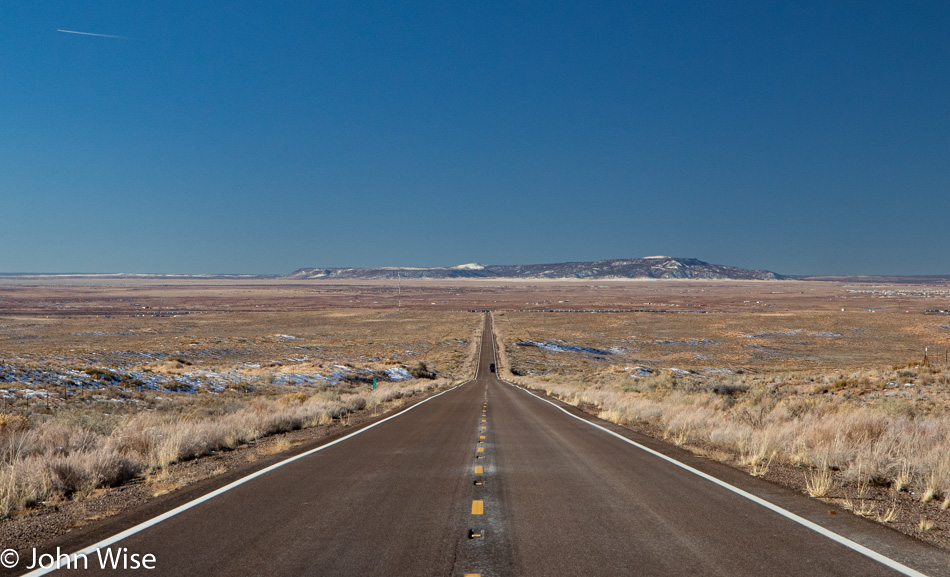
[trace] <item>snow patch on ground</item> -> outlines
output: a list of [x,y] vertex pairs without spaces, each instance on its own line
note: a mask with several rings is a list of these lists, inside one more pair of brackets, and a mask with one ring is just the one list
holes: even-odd
[[794,330],[770,331],[761,333],[746,335],[741,335],[747,338],[766,338],[788,336],[794,336],[804,332],[800,329],[796,329]]
[[408,380],[413,378],[405,368],[399,367],[395,367],[386,370],[385,372],[390,380],[395,381],[401,381]]
[[538,342],[522,340],[517,342],[518,346],[532,347],[536,347],[540,349],[555,352],[577,352],[594,355],[601,356],[614,354],[609,350],[604,350],[590,347],[578,346],[546,342]]
[[632,367],[625,367],[625,371],[626,370],[631,372],[631,377],[638,378],[646,377],[655,374],[653,370],[649,368],[637,365]]
[[694,339],[680,340],[656,340],[652,341],[652,344],[657,345],[662,345],[666,346],[671,345],[685,345],[694,346],[707,345],[711,346],[720,344],[719,342],[710,340],[705,338],[699,339],[692,338]]

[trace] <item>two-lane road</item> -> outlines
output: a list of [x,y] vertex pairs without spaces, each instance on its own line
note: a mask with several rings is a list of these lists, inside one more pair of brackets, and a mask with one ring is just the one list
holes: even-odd
[[[889,576],[905,574],[950,575],[950,555],[867,521],[838,515],[833,525],[819,518],[820,504],[714,464],[699,466],[718,476],[712,481],[500,380],[487,367],[495,361],[490,324],[487,318],[477,379],[412,407],[407,411],[188,506],[166,518],[150,521],[101,545],[111,550],[156,555],[156,569],[140,573],[154,575],[462,576],[467,574],[524,576],[605,575],[726,575],[730,577],[770,575],[828,575]],[[621,435],[688,461],[675,450],[625,432]],[[98,556],[88,549],[89,573],[116,573],[98,570]]]

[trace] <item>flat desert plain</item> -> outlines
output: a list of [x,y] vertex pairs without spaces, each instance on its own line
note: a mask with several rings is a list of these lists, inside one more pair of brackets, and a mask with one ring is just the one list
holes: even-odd
[[31,545],[153,499],[160,499],[210,477],[246,470],[350,425],[470,378],[484,311],[492,311],[501,376],[574,404],[604,419],[648,433],[945,547],[950,541],[950,365],[950,284],[877,281],[430,280],[402,281],[291,281],[275,278],[149,278],[0,276],[0,436],[4,437],[0,478],[0,536],[13,546]]

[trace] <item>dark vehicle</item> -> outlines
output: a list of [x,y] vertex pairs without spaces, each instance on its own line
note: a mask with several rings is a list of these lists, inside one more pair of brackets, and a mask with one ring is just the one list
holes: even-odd
[[494,373],[495,372],[496,372],[495,364],[493,363],[491,363],[489,367],[489,371]]

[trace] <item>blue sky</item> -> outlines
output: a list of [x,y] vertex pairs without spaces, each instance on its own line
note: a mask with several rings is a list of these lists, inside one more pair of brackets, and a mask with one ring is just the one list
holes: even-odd
[[[273,2],[0,2],[0,272],[286,273],[300,267],[536,263],[666,254],[791,274],[950,274],[950,2]],[[110,38],[63,33],[60,29],[125,37]]]

